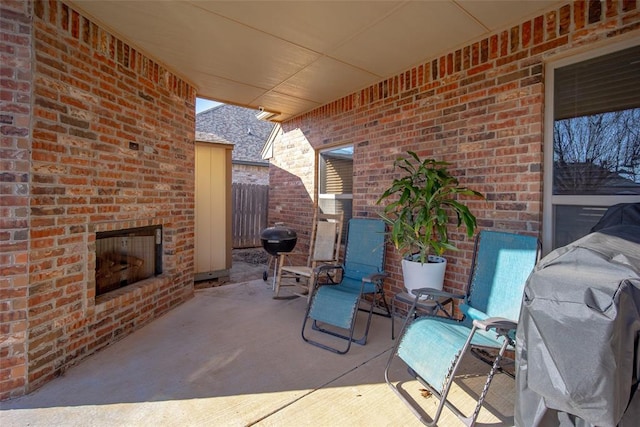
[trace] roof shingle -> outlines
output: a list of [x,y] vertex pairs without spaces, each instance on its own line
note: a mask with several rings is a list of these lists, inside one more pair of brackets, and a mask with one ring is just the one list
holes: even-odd
[[270,122],[261,121],[256,118],[258,111],[225,104],[223,104],[196,114],[196,131],[214,135],[218,139],[234,143],[234,149],[232,155],[232,160],[265,163],[269,163],[261,158],[261,151],[271,132],[274,124]]

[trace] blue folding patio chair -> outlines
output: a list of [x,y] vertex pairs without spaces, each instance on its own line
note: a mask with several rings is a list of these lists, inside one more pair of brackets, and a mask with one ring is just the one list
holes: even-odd
[[[390,312],[383,288],[383,280],[386,275],[383,271],[384,263],[385,223],[381,220],[373,219],[353,218],[348,222],[347,241],[343,265],[325,265],[318,268],[312,296],[306,312],[302,327],[302,338],[309,343],[330,351],[341,354],[348,352],[352,342],[365,345],[373,314],[382,314],[390,318]],[[306,322],[311,319],[311,329],[347,340],[346,349],[340,349],[310,338]],[[357,339],[353,337],[356,323],[357,312],[361,302],[365,301],[369,304],[367,321],[363,335]]]
[[[385,381],[424,424],[431,426],[436,424],[445,405],[450,409],[468,426],[473,426],[487,393],[494,374],[500,370],[500,363],[507,347],[515,345],[515,331],[520,311],[525,283],[540,256],[540,242],[534,237],[495,231],[481,231],[476,238],[472,266],[466,295],[458,295],[426,288],[414,291],[416,298],[385,368]],[[475,409],[471,415],[464,415],[447,397],[462,358],[471,349],[482,349],[485,355],[497,349],[497,354],[491,361],[491,367],[483,389],[479,396]],[[402,383],[393,384],[389,377],[389,371],[392,363],[397,357],[407,365],[409,373],[441,401],[431,422],[423,416],[418,402],[399,390]],[[420,317],[412,322],[412,312],[421,295],[446,296],[463,300],[459,307],[464,317],[459,321],[438,317]]]

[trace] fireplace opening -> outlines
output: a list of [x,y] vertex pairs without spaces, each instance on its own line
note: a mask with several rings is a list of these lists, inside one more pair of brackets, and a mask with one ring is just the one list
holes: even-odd
[[162,273],[162,225],[142,227],[100,232],[96,232],[96,265],[95,270],[96,296],[121,288]]

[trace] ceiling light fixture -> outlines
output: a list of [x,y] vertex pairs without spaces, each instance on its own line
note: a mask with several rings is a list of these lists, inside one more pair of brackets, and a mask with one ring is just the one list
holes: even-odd
[[257,119],[267,121],[280,114],[280,113],[268,111],[263,108],[265,107],[259,107],[259,113],[255,115]]

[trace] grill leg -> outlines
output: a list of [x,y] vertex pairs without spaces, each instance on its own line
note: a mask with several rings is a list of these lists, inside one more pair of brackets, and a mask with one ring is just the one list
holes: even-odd
[[276,285],[277,271],[279,260],[279,255],[273,257],[274,263],[274,268],[272,284],[272,291],[275,292]]

